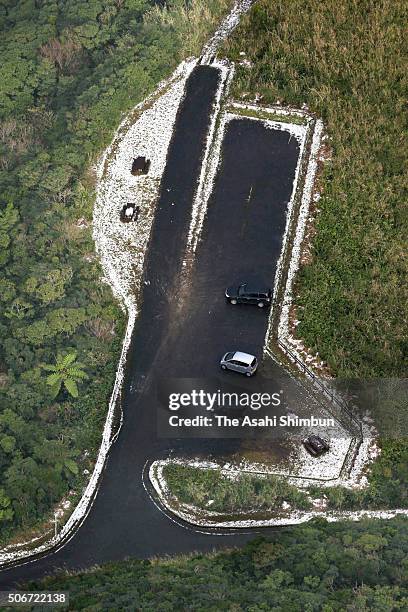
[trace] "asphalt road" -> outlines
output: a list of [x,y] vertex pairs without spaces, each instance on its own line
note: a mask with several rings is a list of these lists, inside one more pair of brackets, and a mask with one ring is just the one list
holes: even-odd
[[[157,437],[158,386],[163,378],[196,377],[216,377],[223,381],[218,365],[221,354],[228,350],[241,349],[261,356],[267,325],[267,313],[255,307],[234,307],[226,304],[223,294],[225,286],[241,280],[273,283],[285,223],[286,205],[290,197],[299,152],[298,143],[285,132],[267,129],[257,122],[245,119],[232,120],[225,134],[222,160],[195,261],[187,267],[183,267],[192,202],[199,172],[203,145],[219,77],[219,71],[209,66],[198,66],[188,80],[186,94],[180,108],[170,148],[145,267],[143,303],[130,348],[123,397],[124,421],[120,436],[111,451],[96,500],[86,520],[70,542],[59,551],[34,562],[0,573],[0,588],[51,573],[59,568],[81,568],[130,556],[146,558],[151,556],[199,551],[240,544],[255,535],[237,530],[225,535],[203,533],[176,523],[162,513],[151,501],[142,484],[141,475],[145,462],[170,452],[223,455],[235,450],[241,441],[196,439],[180,440]],[[255,378],[241,381],[245,386],[255,382]],[[262,381],[262,367],[257,381]],[[273,374],[280,375],[276,365]]]

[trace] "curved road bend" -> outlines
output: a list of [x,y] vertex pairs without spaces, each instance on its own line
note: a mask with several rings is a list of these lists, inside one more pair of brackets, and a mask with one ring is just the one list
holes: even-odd
[[[232,530],[225,538],[220,532],[204,533],[176,523],[155,507],[142,485],[141,474],[146,462],[174,451],[178,453],[210,453],[219,456],[235,450],[237,440],[172,440],[157,437],[157,383],[164,377],[222,376],[217,365],[222,351],[237,347],[261,355],[267,324],[267,314],[261,310],[229,307],[223,297],[224,286],[242,278],[273,283],[285,223],[286,205],[290,197],[299,152],[298,143],[285,132],[267,129],[257,122],[243,119],[231,121],[227,129],[223,145],[222,161],[193,268],[186,287],[180,292],[179,286],[191,212],[191,205],[199,174],[203,147],[220,76],[216,67],[197,66],[189,77],[170,146],[144,272],[143,304],[130,347],[123,394],[124,423],[119,438],[111,450],[99,491],[89,515],[69,543],[60,550],[30,563],[0,572],[0,587],[5,588],[15,583],[37,578],[62,568],[77,569],[129,556],[147,558],[151,556],[209,550],[243,543],[254,535]],[[285,375],[276,365],[271,375]],[[257,380],[262,384],[262,368]],[[292,380],[288,386],[297,387]]]

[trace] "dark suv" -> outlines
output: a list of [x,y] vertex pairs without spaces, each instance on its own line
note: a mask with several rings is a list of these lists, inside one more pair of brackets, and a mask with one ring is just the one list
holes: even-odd
[[312,434],[307,437],[303,442],[304,446],[309,453],[315,457],[317,457],[329,450],[330,447],[328,442],[319,436]]
[[260,307],[270,306],[272,299],[272,290],[263,287],[255,286],[251,286],[246,283],[244,283],[237,286],[227,288],[225,292],[225,296],[230,303],[235,305],[240,303],[245,304],[254,304]]

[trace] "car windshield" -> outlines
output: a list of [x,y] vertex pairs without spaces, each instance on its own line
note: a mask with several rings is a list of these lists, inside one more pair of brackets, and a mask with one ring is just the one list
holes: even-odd
[[312,437],[310,440],[311,444],[315,447],[317,448],[321,448],[323,445],[321,440],[317,437]]
[[244,294],[246,291],[245,292],[246,284],[241,284],[239,287],[238,291],[238,295],[240,296]]
[[256,358],[254,358],[251,363],[251,367],[254,367],[256,364]]
[[234,352],[230,352],[226,354],[224,358],[226,361],[231,360],[234,355]]

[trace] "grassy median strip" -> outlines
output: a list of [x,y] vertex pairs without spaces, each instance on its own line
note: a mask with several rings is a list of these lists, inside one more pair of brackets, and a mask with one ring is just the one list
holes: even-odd
[[271,476],[265,477],[254,474],[237,474],[236,478],[229,478],[219,470],[198,468],[177,464],[167,464],[162,471],[171,492],[179,502],[193,505],[200,510],[209,510],[224,513],[233,513],[269,510],[282,511],[282,504],[285,502],[299,509],[309,509],[311,505],[306,493],[302,492],[282,478]]
[[262,108],[256,109],[231,105],[229,105],[226,110],[230,113],[237,115],[264,120],[295,124],[300,125],[306,125],[307,121],[306,117],[301,116],[294,114],[287,114],[279,113],[279,111],[273,112]]
[[307,489],[301,490],[289,483],[285,477],[237,472],[230,476],[219,469],[194,467],[170,462],[163,468],[163,475],[171,495],[180,503],[194,506],[201,511],[213,511],[225,514],[232,519],[241,513],[250,512],[268,513],[270,517],[289,509],[294,511],[315,509],[311,500],[324,497],[326,510],[333,511],[382,510],[389,508],[406,508],[408,504],[408,493],[405,484],[408,476],[407,455],[402,453],[398,441],[388,442],[383,451],[381,459],[374,464],[368,486],[357,490],[340,486],[320,487],[318,482]]

